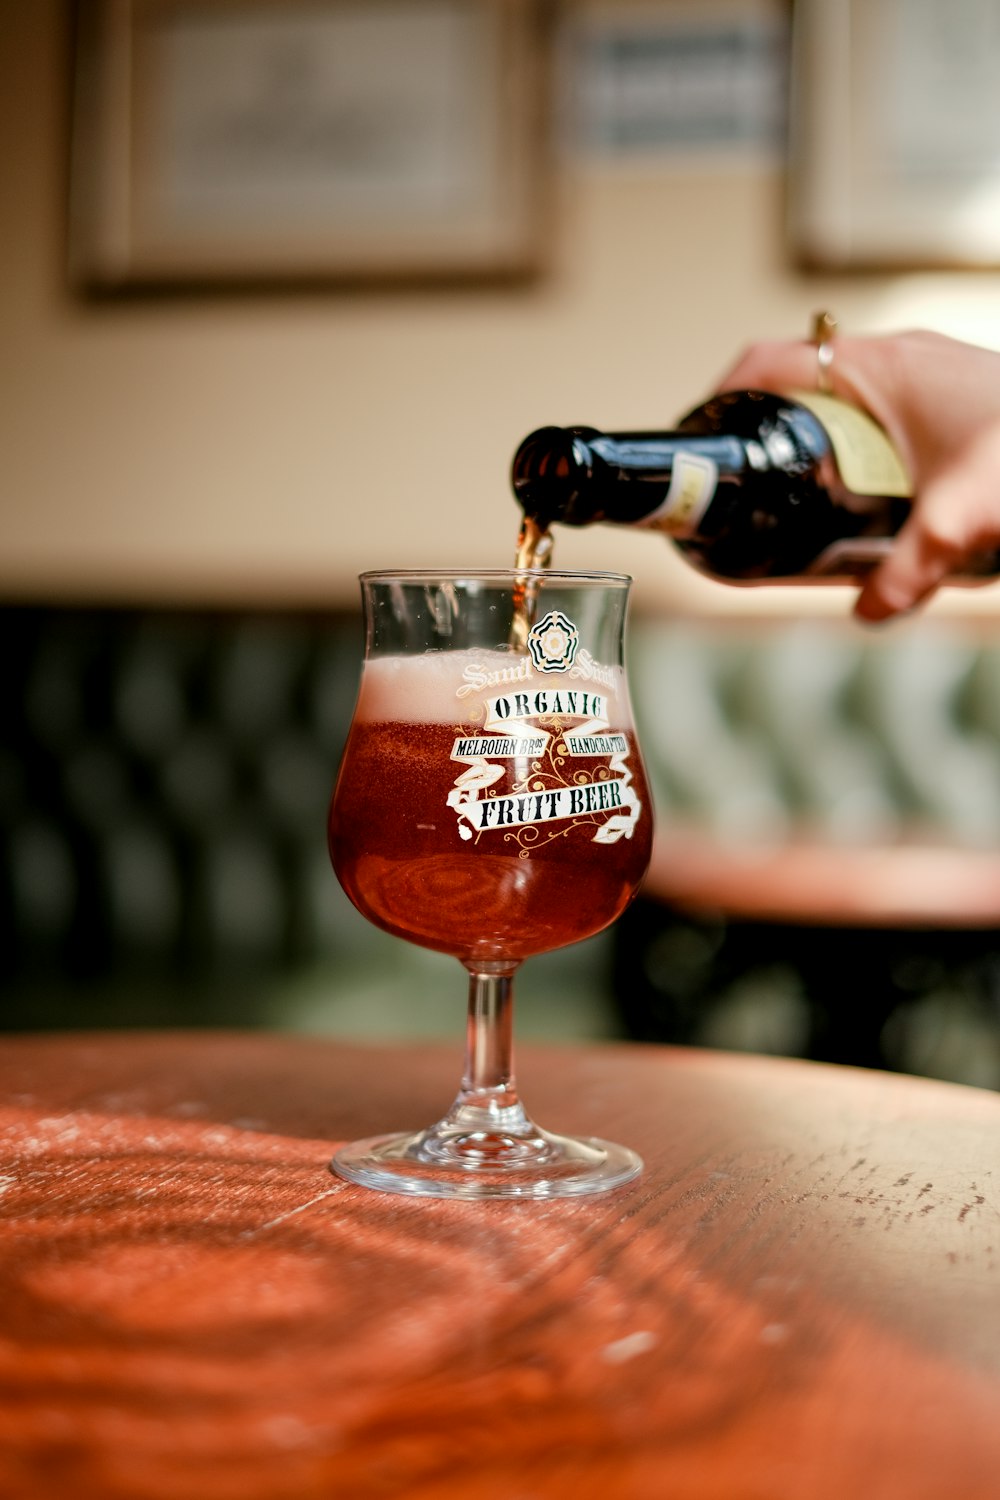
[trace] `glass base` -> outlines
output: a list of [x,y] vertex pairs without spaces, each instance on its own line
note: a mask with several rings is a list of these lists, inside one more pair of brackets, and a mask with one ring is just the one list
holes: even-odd
[[644,1166],[640,1157],[629,1148],[594,1138],[573,1138],[545,1132],[527,1121],[517,1130],[464,1128],[446,1120],[428,1131],[371,1138],[350,1144],[338,1151],[329,1165],[333,1172],[349,1181],[386,1192],[441,1198],[478,1199],[543,1199],[586,1195],[616,1189],[637,1178]]

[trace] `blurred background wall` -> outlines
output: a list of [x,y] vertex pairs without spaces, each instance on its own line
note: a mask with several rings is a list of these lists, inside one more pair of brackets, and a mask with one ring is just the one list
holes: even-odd
[[[506,564],[517,522],[506,481],[512,451],[525,432],[547,421],[608,426],[666,425],[704,395],[744,343],[759,336],[804,336],[813,309],[830,304],[850,330],[922,324],[986,343],[1000,343],[1000,276],[979,272],[824,275],[797,271],[784,230],[784,158],[780,135],[736,148],[707,144],[609,152],[589,141],[574,89],[581,77],[578,27],[589,18],[637,8],[562,4],[555,26],[555,123],[545,267],[536,282],[522,287],[340,291],[294,294],[81,301],[67,285],[68,8],[59,0],[2,0],[0,7],[0,454],[0,591],[9,596],[75,595],[96,598],[354,600],[354,574],[364,566]],[[653,607],[724,611],[761,605],[694,580],[660,547],[641,538],[588,535],[560,538],[559,559],[573,567],[598,562],[635,572],[640,602]],[[722,10],[788,22],[782,0],[729,0]],[[714,8],[648,0],[648,14],[706,17]],[[828,596],[809,607],[840,609]]]

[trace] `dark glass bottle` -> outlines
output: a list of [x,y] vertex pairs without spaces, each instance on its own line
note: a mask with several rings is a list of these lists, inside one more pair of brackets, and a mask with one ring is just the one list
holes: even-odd
[[[723,393],[689,413],[673,431],[606,434],[587,427],[539,429],[522,442],[513,461],[512,486],[525,513],[544,531],[554,522],[577,526],[600,522],[647,527],[665,532],[690,562],[708,574],[733,582],[854,580],[882,558],[908,512],[910,485],[901,461],[884,432],[867,415],[831,396],[806,393],[784,396],[756,391]],[[993,556],[971,571],[983,574],[998,570]]]

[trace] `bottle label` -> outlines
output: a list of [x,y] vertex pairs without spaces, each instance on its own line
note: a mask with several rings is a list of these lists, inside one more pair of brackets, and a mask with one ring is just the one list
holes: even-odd
[[668,491],[660,506],[643,518],[641,525],[665,530],[673,535],[686,536],[694,534],[715,493],[718,480],[718,467],[712,459],[694,453],[679,452],[675,459]]
[[836,397],[816,392],[794,390],[788,394],[818,418],[826,431],[844,483],[854,494],[911,498],[912,486],[899,453],[881,427],[866,413]]

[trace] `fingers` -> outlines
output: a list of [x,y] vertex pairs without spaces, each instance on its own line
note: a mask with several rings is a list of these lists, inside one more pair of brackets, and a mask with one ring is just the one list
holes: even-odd
[[913,610],[931,595],[962,559],[955,549],[939,543],[924,532],[918,516],[914,515],[899,532],[888,557],[867,579],[855,603],[854,614],[860,620],[874,624]]
[[951,465],[926,482],[905,525],[901,529],[887,558],[866,581],[855,604],[856,617],[875,624],[912,609],[924,602],[949,575],[960,571],[977,554],[994,551],[1000,540],[1000,424],[991,424]]
[[[893,420],[893,393],[898,382],[893,363],[892,340],[881,338],[854,339],[838,336],[833,342],[834,357],[827,372],[832,392],[868,411],[900,441],[899,424]],[[758,389],[778,392],[815,391],[820,389],[818,354],[815,342],[804,341],[767,341],[752,344],[724,375],[718,386],[718,390]]]
[[725,374],[717,386],[718,390],[758,389],[787,391],[791,389],[807,389],[816,387],[818,374],[816,345],[803,341],[773,341],[753,344]]

